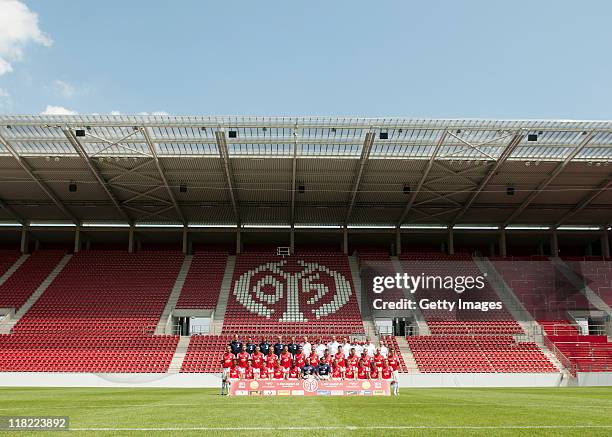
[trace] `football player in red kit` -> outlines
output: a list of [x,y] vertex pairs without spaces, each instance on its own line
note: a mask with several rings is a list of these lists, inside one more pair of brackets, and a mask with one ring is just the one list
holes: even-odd
[[[226,394],[229,395],[230,393],[231,383],[235,380],[239,379],[240,377],[239,369],[236,357],[231,362],[230,366],[227,370],[226,376],[222,379],[222,390],[221,394],[223,395],[226,388]],[[229,346],[227,347],[231,350]]]
[[351,348],[350,354],[347,358],[347,368],[350,367],[357,367],[359,362],[359,358],[356,354],[355,352],[355,348]]
[[288,376],[288,378],[293,379],[297,379],[300,377],[301,373],[301,368],[302,367],[297,364],[297,360],[294,360],[293,365],[289,371]]
[[392,368],[390,364],[389,359],[386,359],[380,371],[381,378],[387,380],[391,380],[390,385],[394,395],[399,397],[399,383],[398,372]]
[[361,356],[361,360],[359,361],[363,361],[364,364],[369,368],[371,367],[372,359],[373,358],[369,356],[366,350],[365,349]]
[[322,358],[327,365],[332,366],[334,358],[331,354],[329,354],[328,350],[326,350]]
[[243,379],[254,379],[254,369],[251,364],[251,363],[250,359],[247,363],[247,365],[244,369],[243,374]]
[[265,379],[273,379],[274,375],[275,364],[268,365],[265,363],[264,362],[265,366],[262,370]]
[[346,357],[341,346],[338,347],[338,352],[335,354],[334,359],[337,363],[338,365],[342,367],[346,367]]
[[238,361],[238,365],[242,368],[246,368],[248,362],[250,357],[247,351],[246,350],[246,346],[242,344],[241,350],[237,355]]
[[227,381],[231,367],[235,358],[231,350],[231,346],[229,344],[226,348],[226,351],[223,355],[221,360],[222,370],[222,378],[221,395],[224,395],[224,391],[227,385]]
[[292,367],[293,356],[292,355],[288,350],[288,346],[285,345],[281,354],[280,355],[280,359],[281,365],[285,370],[286,371]]
[[308,361],[310,365],[316,367],[318,364],[319,360],[319,356],[313,351],[308,358]]
[[306,357],[303,352],[302,347],[303,346],[299,346],[298,349],[297,353],[295,354],[294,359],[296,364],[300,369],[305,365],[306,361]]
[[374,355],[372,360],[377,369],[381,369],[383,367],[383,363],[385,359],[381,352],[379,347],[376,351],[375,355]]
[[370,376],[369,374],[370,379],[378,379],[379,371],[379,370],[375,364],[373,362],[370,370]]
[[334,360],[334,364],[332,367],[332,371],[331,378],[329,379],[336,380],[340,380],[344,379],[344,368],[337,366],[337,364]]
[[274,368],[278,358],[274,352],[273,348],[270,348],[268,354],[265,359],[266,364],[268,368],[268,369],[273,368]]
[[388,360],[385,360],[381,369],[380,368],[379,376],[381,379],[388,380],[393,379],[393,370],[390,366]]
[[390,349],[389,354],[387,359],[389,364],[389,365],[393,370],[397,372],[399,368],[399,360],[397,356],[395,355],[395,351]]
[[251,360],[252,366],[254,370],[255,376],[255,378],[259,378],[262,377],[261,372],[264,363],[265,357],[260,351],[259,345],[255,347],[255,351],[251,356]]
[[230,383],[232,380],[236,380],[240,378],[240,369],[241,369],[238,365],[237,360],[234,360],[234,364],[229,373],[229,377]]
[[355,379],[358,367],[356,366],[347,366],[345,370],[345,372],[344,379],[348,380],[352,380]]
[[275,365],[273,373],[274,379],[284,379],[285,375],[285,373],[284,368],[281,366],[280,359]]
[[369,379],[369,369],[368,367],[362,359],[358,368],[357,375],[358,380],[359,379]]

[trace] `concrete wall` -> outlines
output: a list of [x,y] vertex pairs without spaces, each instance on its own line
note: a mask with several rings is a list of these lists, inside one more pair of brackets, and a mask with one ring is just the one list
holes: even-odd
[[0,386],[9,387],[158,387],[175,388],[220,387],[221,383],[220,374],[157,374],[135,373],[45,373],[19,372],[9,373],[0,372]]
[[580,386],[612,386],[612,372],[580,372],[577,374],[578,384]]
[[561,385],[561,379],[562,375],[559,373],[500,373],[496,374],[490,373],[431,373],[427,374],[401,374],[399,379],[400,387],[556,387]]
[[[0,386],[28,387],[161,387],[220,388],[220,375],[216,374],[109,374],[73,373],[0,373]],[[444,374],[400,374],[400,386],[405,388],[412,387],[555,387],[561,385],[561,375],[556,373],[511,374],[457,374],[448,373]],[[612,385],[612,372],[607,379],[608,383],[604,384],[604,379],[583,379],[585,385],[592,381],[599,385]]]
[[[220,375],[216,374],[129,374],[121,373],[117,374],[107,373],[96,374],[90,373],[42,373],[17,372],[13,373],[0,373],[0,386],[9,387],[143,387],[176,388],[220,388]],[[516,373],[500,374],[478,373],[447,373],[435,374],[400,374],[400,386],[404,388],[447,387],[556,387],[561,385],[561,374],[555,373]],[[612,386],[612,372],[599,372],[595,373],[579,373],[576,382],[578,386]]]

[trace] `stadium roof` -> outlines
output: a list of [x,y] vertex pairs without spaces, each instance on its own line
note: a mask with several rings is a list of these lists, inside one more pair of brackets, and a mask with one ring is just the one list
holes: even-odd
[[140,223],[263,226],[351,226],[392,227],[429,224],[449,226],[459,224],[589,225],[608,226],[612,220],[612,121],[507,120],[291,117],[60,116],[0,116],[0,222]]

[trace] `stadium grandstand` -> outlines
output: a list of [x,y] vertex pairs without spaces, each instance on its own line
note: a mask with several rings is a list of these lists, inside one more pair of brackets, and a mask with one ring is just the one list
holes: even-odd
[[[284,117],[64,116],[2,116],[0,122],[0,376],[3,385],[57,384],[93,374],[107,382],[145,384],[159,377],[169,385],[218,385],[222,356],[232,336],[302,341],[303,336],[328,342],[335,336],[357,343],[382,342],[399,357],[400,386],[505,385],[568,385],[612,383],[612,262],[610,258],[610,228],[612,224],[612,122],[591,121]],[[373,277],[408,274],[453,277],[486,276],[484,288],[460,294],[468,310],[451,312],[432,307],[406,311],[374,308]],[[418,293],[419,299],[451,299],[458,294],[436,286]],[[407,287],[393,286],[383,295],[394,302],[412,297]],[[501,301],[502,307],[486,311],[475,310],[475,303]]]

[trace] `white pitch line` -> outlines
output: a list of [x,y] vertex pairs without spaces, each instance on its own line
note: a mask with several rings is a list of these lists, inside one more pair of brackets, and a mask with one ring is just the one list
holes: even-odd
[[498,429],[611,429],[612,425],[502,425],[480,426],[406,426],[348,426],[320,426],[298,427],[169,427],[147,428],[95,427],[70,428],[71,431],[141,431],[145,432],[164,431],[267,431],[279,430],[296,431],[319,430],[424,430],[475,430]]

